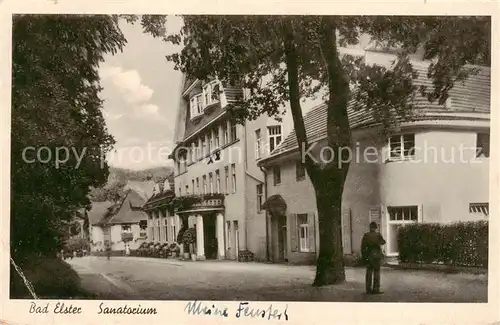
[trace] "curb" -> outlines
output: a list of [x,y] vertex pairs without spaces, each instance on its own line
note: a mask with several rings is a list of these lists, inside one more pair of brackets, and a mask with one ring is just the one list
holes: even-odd
[[488,274],[488,269],[472,267],[451,266],[447,265],[437,264],[421,264],[409,263],[391,264],[385,263],[383,266],[395,269],[402,270],[418,270],[433,271],[443,273],[460,273],[477,274],[475,275],[482,274]]

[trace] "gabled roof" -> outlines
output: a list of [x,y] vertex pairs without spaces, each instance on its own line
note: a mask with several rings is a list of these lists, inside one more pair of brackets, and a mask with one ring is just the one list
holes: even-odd
[[135,190],[129,190],[123,200],[112,207],[108,210],[108,214],[106,216],[101,222],[103,224],[117,224],[138,223],[142,220],[147,219],[147,215],[141,208],[145,201]]
[[[478,75],[470,75],[464,83],[460,82],[456,83],[449,93],[451,100],[451,107],[446,109],[444,105],[439,105],[437,101],[431,103],[419,94],[417,94],[413,106],[423,112],[482,112],[489,113],[490,109],[490,90],[491,86],[490,68],[485,67],[481,67]],[[321,104],[310,110],[304,117],[304,121],[308,142],[313,142],[325,138],[327,134],[327,108],[326,104]],[[355,112],[352,100],[348,107],[349,124],[352,129],[368,126],[375,124],[376,122],[371,113],[362,109]],[[262,162],[267,161],[280,154],[298,148],[295,130],[292,130],[279,147],[274,150],[268,158],[262,160]],[[426,85],[428,90],[432,89],[433,85],[431,80],[427,78],[427,66],[414,64],[413,69],[418,72],[418,78],[414,80],[414,85]]]
[[156,207],[165,205],[169,203],[175,196],[175,192],[171,189],[167,189],[162,192],[154,194],[153,196],[149,198],[147,202],[143,205],[143,209],[145,210],[149,210]]
[[107,201],[103,202],[92,202],[92,206],[90,211],[87,212],[87,213],[89,220],[89,224],[94,225],[98,224],[106,215],[109,207],[113,206],[113,202]]
[[152,180],[148,180],[150,181],[128,181],[124,188],[124,190],[128,190],[129,189],[133,190],[137,194],[145,201],[150,197],[152,196],[154,189],[156,183]]

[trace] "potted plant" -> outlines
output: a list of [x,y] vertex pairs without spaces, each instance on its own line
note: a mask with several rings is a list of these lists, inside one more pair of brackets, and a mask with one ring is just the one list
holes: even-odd
[[[196,241],[196,229],[194,228],[189,228],[184,232],[183,237],[183,243],[185,246],[189,247],[189,252],[186,257],[186,252],[184,255],[185,258],[189,258],[189,253],[194,252],[193,251],[193,245]],[[194,254],[191,254],[191,257],[194,261],[195,257],[193,258]]]
[[170,253],[172,257],[177,257],[179,255],[180,249],[180,248],[177,243],[172,243],[169,247]]

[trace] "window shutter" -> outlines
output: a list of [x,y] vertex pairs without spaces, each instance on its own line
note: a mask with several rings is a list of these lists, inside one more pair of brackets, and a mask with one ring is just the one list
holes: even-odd
[[352,254],[352,242],[351,235],[352,237],[351,226],[351,210],[348,208],[344,208],[346,209],[342,209],[342,232],[343,242],[344,252],[347,254]]
[[297,223],[297,218],[296,214],[292,213],[291,215],[290,213],[288,219],[289,223],[289,227],[290,231],[289,231],[291,247],[291,252],[295,252],[299,250],[298,232]]
[[309,238],[308,239],[309,248],[310,252],[314,252],[316,251],[316,247],[315,234],[316,234],[315,230],[315,226],[316,222],[315,221],[315,217],[314,213],[308,213],[307,219],[308,225]]

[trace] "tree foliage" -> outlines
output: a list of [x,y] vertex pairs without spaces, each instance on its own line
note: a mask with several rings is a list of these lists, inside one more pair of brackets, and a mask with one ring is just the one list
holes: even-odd
[[[184,25],[179,34],[166,36],[167,41],[183,46],[182,50],[166,57],[189,77],[207,81],[215,77],[227,84],[239,84],[250,90],[251,96],[228,107],[237,121],[252,120],[263,114],[278,116],[284,113],[285,103],[289,103],[298,143],[308,146],[300,100],[321,94],[327,105],[327,134],[329,146],[334,149],[350,146],[351,138],[348,116],[348,106],[351,101],[355,110],[364,110],[383,126],[382,131],[390,133],[400,119],[410,119],[414,113],[412,97],[424,95],[430,101],[444,102],[455,82],[462,81],[475,70],[466,66],[472,64],[490,65],[490,17],[434,17],[346,16],[183,16]],[[306,170],[315,189],[319,217],[320,247],[315,284],[319,285],[343,281],[345,277],[342,263],[341,199],[349,165],[347,157],[338,155],[329,163],[319,165],[306,156]],[[339,46],[356,45],[362,35],[369,35],[378,46],[399,50],[393,67],[366,65],[363,59],[339,55]],[[433,81],[433,89],[418,87],[412,83],[417,76],[410,60],[410,54],[420,54],[422,58],[431,62],[426,76]]]
[[[165,18],[156,16],[140,17],[92,15],[14,15],[13,20],[12,83],[11,189],[11,253],[15,256],[23,256],[31,252],[46,254],[52,254],[60,248],[65,234],[65,222],[71,220],[74,212],[90,203],[88,196],[90,187],[100,187],[107,181],[108,167],[104,159],[105,153],[109,151],[114,143],[113,137],[108,133],[101,110],[103,102],[99,97],[100,87],[98,68],[105,56],[122,50],[127,41],[119,27],[119,20],[124,19],[131,22],[140,21],[146,32],[160,31]],[[56,166],[55,155],[57,148],[68,148],[70,153],[66,162]],[[74,152],[84,156],[79,166]],[[23,151],[32,146],[35,151]],[[42,149],[37,159],[36,149]],[[51,160],[47,155],[50,150]]]

